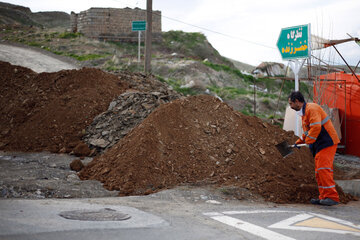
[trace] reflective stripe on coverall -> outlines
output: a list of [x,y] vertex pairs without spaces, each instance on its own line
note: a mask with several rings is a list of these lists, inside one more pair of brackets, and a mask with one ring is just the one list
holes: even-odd
[[303,108],[301,110],[303,114],[302,119],[302,126],[304,131],[303,140],[299,139],[296,143],[305,143],[310,145],[312,152],[315,157],[315,174],[320,195],[319,194],[319,199],[330,198],[335,201],[339,202],[339,197],[335,187],[335,183],[333,179],[333,161],[336,151],[337,145],[340,141],[329,117],[319,105],[315,103],[308,103],[304,102]]
[[315,156],[315,176],[317,181],[319,193],[319,199],[329,198],[335,201],[339,202],[339,198],[338,194],[336,190],[336,185],[333,179],[333,161],[335,153],[336,153],[337,145],[338,144],[325,148],[318,152]]

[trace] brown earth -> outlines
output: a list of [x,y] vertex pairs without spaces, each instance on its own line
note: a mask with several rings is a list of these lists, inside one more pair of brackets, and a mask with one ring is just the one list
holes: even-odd
[[[104,183],[104,187],[110,190],[119,190],[121,195],[149,194],[163,189],[185,184],[226,186],[230,189],[246,189],[262,196],[265,200],[280,203],[306,202],[318,194],[315,181],[313,160],[307,148],[295,149],[294,154],[283,159],[274,146],[284,140],[292,143],[296,139],[293,133],[286,132],[255,117],[250,117],[240,114],[224,103],[210,96],[194,96],[161,105],[142,122],[103,155],[96,158],[80,172],[81,179],[95,179]],[[168,95],[170,91],[164,84],[141,74],[122,73],[110,74],[97,69],[85,68],[78,70],[66,70],[58,72],[38,74],[26,68],[0,62],[0,107],[0,150],[32,152],[36,151],[71,152],[78,156],[91,154],[90,150],[81,140],[93,118],[108,109],[109,103],[119,95],[130,88],[145,92],[157,91]],[[353,198],[345,194],[338,188],[343,203]],[[79,171],[83,166],[73,166]]]
[[[1,85],[0,94],[0,150],[11,151],[20,151],[35,152],[40,151],[63,152],[73,152],[78,156],[86,156],[93,154],[81,141],[86,132],[86,127],[90,125],[95,117],[107,110],[110,103],[118,96],[126,91],[132,91],[155,92],[162,96],[180,97],[181,95],[169,89],[167,85],[157,80],[153,77],[137,73],[119,72],[115,74],[107,73],[95,68],[85,68],[78,70],[66,70],[50,73],[36,73],[29,69],[0,61],[0,81]],[[137,120],[136,118],[127,120],[127,124]]]
[[[249,117],[235,111],[226,104],[211,96],[201,95],[176,100],[170,103],[162,105],[153,112],[141,123],[109,150],[89,163],[80,173],[80,179],[96,179],[102,182],[107,190],[119,190],[121,195],[136,195],[149,194],[164,189],[183,184],[234,186],[240,188],[245,188],[262,196],[266,200],[278,203],[307,203],[312,197],[316,197],[318,193],[314,175],[314,165],[312,156],[307,148],[295,149],[293,154],[283,158],[274,146],[281,141],[295,142],[296,138],[292,133],[286,132],[279,127],[268,124],[255,117]],[[348,202],[352,197],[338,188],[342,202]]]
[[1,117],[0,122],[0,150],[13,151],[39,151],[48,150],[54,152],[70,152],[81,142],[81,138],[85,131],[86,126],[90,124],[94,117],[106,110],[110,101],[128,88],[128,84],[115,75],[106,73],[100,70],[92,68],[84,68],[80,70],[67,70],[51,73],[43,73],[37,74],[29,69],[4,62],[0,62],[1,73],[0,78],[1,87],[0,94]]

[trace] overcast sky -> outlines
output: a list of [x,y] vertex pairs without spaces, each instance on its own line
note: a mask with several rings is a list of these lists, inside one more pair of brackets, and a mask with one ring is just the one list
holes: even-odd
[[[162,14],[162,31],[179,30],[190,32],[201,32],[205,34],[212,45],[224,56],[253,65],[257,65],[264,61],[286,62],[282,61],[281,56],[277,48],[276,43],[282,28],[307,24],[311,23],[311,33],[327,39],[341,39],[348,38],[347,33],[355,37],[360,37],[360,0],[304,0],[300,1],[288,0],[253,0],[249,1],[241,0],[153,0],[153,10],[160,10]],[[1,1],[29,7],[32,12],[47,11],[63,11],[69,13],[73,11],[77,13],[93,7],[116,8],[133,7],[146,8],[146,0],[0,0]],[[348,63],[356,65],[360,59],[360,46],[353,41],[338,45],[338,49]],[[320,56],[325,61],[337,64],[345,64],[339,56],[331,47],[326,50],[313,51],[313,55]]]

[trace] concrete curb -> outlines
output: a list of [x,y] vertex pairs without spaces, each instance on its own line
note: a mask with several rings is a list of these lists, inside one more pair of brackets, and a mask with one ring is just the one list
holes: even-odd
[[355,196],[360,197],[360,179],[354,179],[352,180],[336,180],[335,182],[342,188],[345,193],[349,193]]

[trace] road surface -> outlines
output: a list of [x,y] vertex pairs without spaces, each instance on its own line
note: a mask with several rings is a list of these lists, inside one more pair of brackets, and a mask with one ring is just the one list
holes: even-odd
[[[75,64],[69,62],[71,61],[66,61],[63,57],[53,54],[44,50],[26,47],[22,47],[13,45],[5,44],[0,44],[0,60],[3,61],[8,62],[14,65],[18,65],[29,68],[38,73],[43,72],[56,72],[65,69],[76,69],[79,67]],[[64,60],[59,59],[63,58]]]

